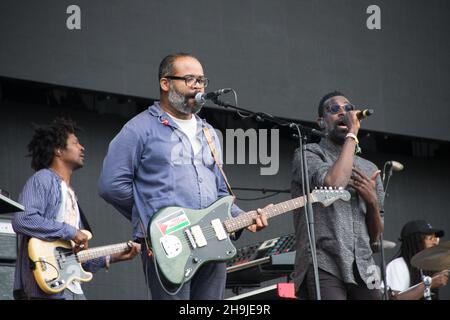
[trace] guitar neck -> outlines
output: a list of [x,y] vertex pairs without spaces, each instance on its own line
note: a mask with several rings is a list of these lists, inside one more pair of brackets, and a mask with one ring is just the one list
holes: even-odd
[[124,243],[116,244],[103,246],[85,250],[77,253],[78,260],[82,263],[86,262],[90,260],[105,256],[112,254],[124,252],[129,250],[129,246],[126,242]]
[[[226,219],[223,223],[228,233],[234,232],[249,226],[255,223],[255,220],[258,214],[256,210],[251,211],[240,214],[238,217]],[[306,202],[303,196],[288,200],[264,209],[266,213],[267,219],[269,219],[282,214],[304,206]]]

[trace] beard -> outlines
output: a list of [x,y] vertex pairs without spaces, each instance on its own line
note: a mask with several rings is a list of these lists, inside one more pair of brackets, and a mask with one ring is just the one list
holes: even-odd
[[348,130],[345,130],[345,131],[339,128],[338,127],[337,122],[333,127],[333,129],[328,132],[328,137],[334,142],[339,145],[343,145],[345,141]]
[[171,106],[179,112],[186,115],[194,114],[198,113],[201,109],[202,105],[195,103],[193,107],[189,106],[188,99],[191,97],[186,96],[180,92],[170,84],[169,87],[168,99]]

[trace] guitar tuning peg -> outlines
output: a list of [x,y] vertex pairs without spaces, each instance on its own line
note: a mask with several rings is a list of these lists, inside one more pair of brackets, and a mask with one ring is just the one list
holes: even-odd
[[337,189],[342,191],[343,189],[343,187],[341,186]]

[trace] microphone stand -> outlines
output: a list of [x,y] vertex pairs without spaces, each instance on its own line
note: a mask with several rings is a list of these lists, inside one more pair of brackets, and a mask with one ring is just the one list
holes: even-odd
[[[258,122],[262,122],[266,120],[280,126],[287,127],[291,129],[295,128],[298,134],[293,136],[299,139],[299,148],[301,155],[300,159],[301,161],[302,189],[303,197],[307,200],[307,204],[304,208],[307,225],[314,274],[316,295],[316,300],[321,300],[320,288],[318,272],[318,268],[316,248],[316,243],[314,223],[314,215],[311,201],[309,201],[310,187],[308,174],[308,170],[305,153],[308,136],[313,135],[324,137],[324,133],[318,130],[311,128],[302,126],[299,124],[291,122],[287,122],[265,113],[258,113],[235,106],[234,106],[222,101],[216,97],[211,100],[217,105],[245,112],[251,116],[254,116]],[[307,133],[302,136],[302,130]]]
[[[381,232],[379,238],[380,248],[381,264],[381,268],[382,278],[384,285],[384,289],[383,296],[384,300],[389,300],[388,289],[386,277],[386,266],[385,259],[384,248],[383,244],[384,240],[383,232]],[[387,177],[387,181],[385,178],[385,170],[386,168],[384,166],[383,173],[383,186],[385,194],[384,198],[386,199],[388,195],[387,192],[388,187],[390,178],[392,175],[392,166],[390,166]],[[383,214],[384,216],[384,208],[381,208]]]

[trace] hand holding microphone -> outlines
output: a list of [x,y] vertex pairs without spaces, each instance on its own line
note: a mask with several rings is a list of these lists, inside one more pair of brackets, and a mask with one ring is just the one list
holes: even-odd
[[358,111],[356,114],[357,118],[360,120],[364,119],[369,116],[371,116],[374,112],[374,110],[372,109],[365,109],[362,111]]
[[360,126],[360,121],[365,118],[372,115],[375,111],[372,109],[365,109],[361,111],[353,111],[347,112],[344,119],[344,123],[347,125],[349,132],[356,134],[358,133]]

